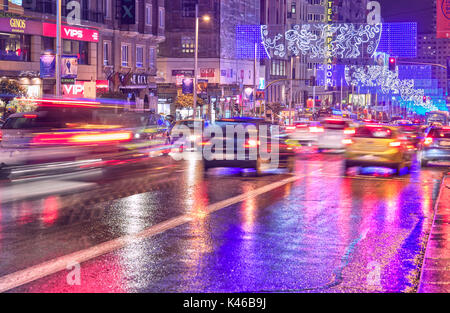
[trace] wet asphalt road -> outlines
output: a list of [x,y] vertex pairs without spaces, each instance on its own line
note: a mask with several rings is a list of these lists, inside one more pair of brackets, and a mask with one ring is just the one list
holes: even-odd
[[[442,176],[448,167],[414,168],[412,173],[398,177],[379,170],[346,176],[341,176],[342,156],[338,154],[298,154],[296,165],[296,179],[265,192],[261,188],[293,177],[285,173],[271,173],[262,177],[240,174],[232,170],[215,170],[204,176],[200,165],[196,161],[170,162],[168,157],[155,160],[159,164],[153,169],[136,169],[118,173],[107,181],[100,180],[87,183],[74,182],[77,192],[63,195],[51,192],[29,199],[2,203],[0,213],[0,282],[11,274],[23,279],[23,271],[36,272],[35,266],[47,261],[54,262],[74,252],[98,247],[115,239],[148,230],[152,233],[98,256],[93,253],[80,267],[80,284],[70,285],[67,280],[73,268],[68,268],[13,288],[8,292],[414,292],[417,288],[424,251],[433,216],[433,206]],[[163,222],[186,215],[190,217],[189,221],[153,232]],[[20,194],[26,193],[35,182],[21,182],[12,186]],[[241,194],[243,201],[213,205]],[[51,186],[62,186],[64,182],[50,181]],[[251,193],[259,190],[257,197]],[[3,190],[12,187],[3,185]]]

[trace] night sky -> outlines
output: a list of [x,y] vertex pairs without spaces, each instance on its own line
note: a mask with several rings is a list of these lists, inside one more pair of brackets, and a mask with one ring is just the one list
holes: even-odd
[[409,22],[413,21],[418,22],[418,31],[421,33],[428,33],[433,32],[433,7],[435,0],[378,0],[381,5],[381,15],[384,22]]

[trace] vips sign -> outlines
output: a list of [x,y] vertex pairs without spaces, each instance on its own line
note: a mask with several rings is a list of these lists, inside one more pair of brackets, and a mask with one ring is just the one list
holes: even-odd
[[[67,39],[84,41],[93,42],[99,42],[99,32],[95,30],[75,27],[65,25],[61,25],[61,35],[63,39]],[[56,24],[43,23],[43,36],[52,37],[56,37]]]
[[439,38],[450,38],[450,0],[435,0],[437,1],[436,8],[437,15],[436,20],[436,26],[437,32],[436,37]]

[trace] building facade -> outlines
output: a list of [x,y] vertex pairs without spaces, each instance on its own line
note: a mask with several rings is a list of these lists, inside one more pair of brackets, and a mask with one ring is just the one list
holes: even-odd
[[[200,19],[199,27],[198,62],[198,80],[207,84],[207,91],[200,95],[209,106],[205,106],[203,112],[214,112],[223,115],[225,111],[230,112],[236,105],[244,107],[244,90],[254,86],[255,79],[254,72],[254,60],[248,60],[238,59],[236,55],[236,26],[246,24],[259,24],[260,15],[259,0],[198,0],[200,18],[207,14],[211,19],[207,22]],[[175,114],[177,110],[175,102],[181,91],[182,79],[193,78],[194,74],[195,32],[195,0],[174,0],[167,1],[165,6],[167,14],[166,36],[167,40],[160,46],[158,58],[158,77],[161,81],[158,85],[159,100],[158,112]],[[190,113],[177,111],[185,118]]]
[[[164,0],[136,0],[135,10],[136,16],[134,25],[123,25],[120,18],[120,8],[121,0],[78,0],[80,11],[80,21],[74,24],[66,19],[74,9],[66,5],[70,1],[62,1],[62,54],[75,57],[77,61],[77,73],[75,81],[62,81],[62,95],[66,97],[85,98],[84,82],[95,82],[97,89],[121,91],[136,103],[136,109],[150,110],[153,102],[153,109],[156,110],[156,52],[158,44],[164,40]],[[29,97],[39,97],[56,94],[55,68],[48,73],[42,66],[48,56],[50,66],[56,50],[56,0],[41,1],[24,0],[21,7],[10,8],[6,7],[0,13],[0,78],[16,80],[26,89]]]

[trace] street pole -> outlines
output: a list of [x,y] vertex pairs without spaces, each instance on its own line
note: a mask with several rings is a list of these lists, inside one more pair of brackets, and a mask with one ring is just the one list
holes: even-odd
[[340,97],[340,108],[339,108],[342,113],[342,109],[343,95],[343,80],[341,76],[341,82]]
[[253,94],[254,110],[255,117],[256,115],[256,105],[257,87],[257,53],[258,47],[256,42],[255,45],[255,49],[254,54],[255,52],[254,59],[254,87]]
[[197,91],[198,61],[198,43],[199,23],[198,8],[198,4],[196,4],[195,11],[195,43],[194,64],[194,82],[193,80],[194,85],[193,92],[194,92],[193,97],[193,114],[194,120],[197,116],[196,112],[197,106]]
[[61,45],[62,47],[61,40],[61,12],[62,0],[57,0],[57,24],[56,45],[56,57],[55,68],[56,90],[56,96],[59,97],[61,96]]
[[313,115],[315,114],[316,98],[315,100],[316,96],[316,80],[317,82],[316,77],[316,66],[314,66],[314,76],[313,93]]
[[290,92],[289,111],[289,125],[292,125],[292,111],[293,93],[293,78],[294,80],[293,74],[294,64],[293,66],[294,60],[293,56],[291,56],[290,69],[290,74],[291,78],[290,81]]

